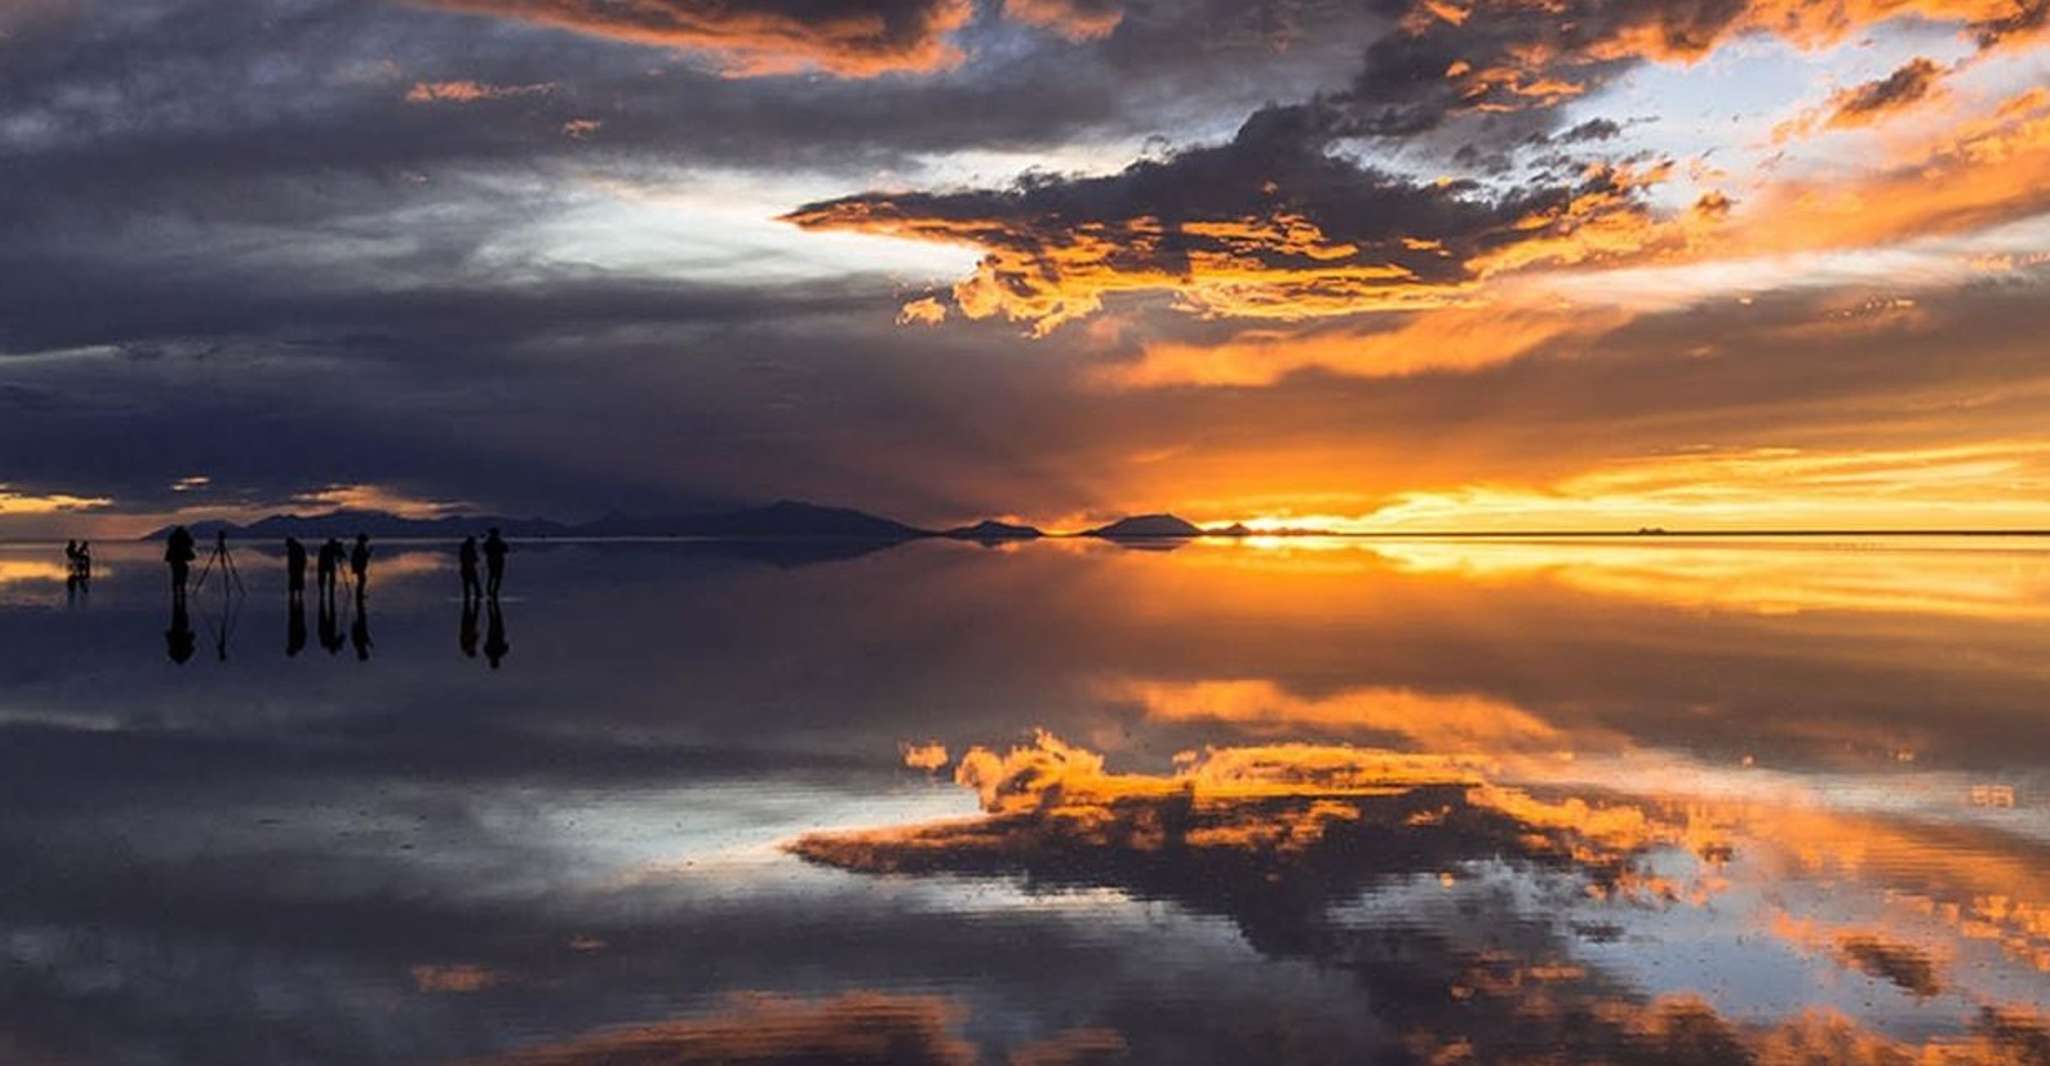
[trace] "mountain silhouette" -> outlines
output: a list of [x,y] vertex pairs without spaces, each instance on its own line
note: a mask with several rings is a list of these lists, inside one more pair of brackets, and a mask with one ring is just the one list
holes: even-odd
[[[220,531],[240,540],[350,536],[360,532],[375,537],[441,539],[459,537],[495,526],[514,538],[649,537],[699,537],[725,539],[812,538],[896,542],[935,535],[928,531],[855,510],[781,500],[771,505],[721,513],[665,517],[610,516],[582,524],[567,524],[539,518],[522,519],[485,515],[452,516],[429,519],[409,518],[383,512],[342,510],[314,516],[274,515],[246,525],[214,520],[191,523],[186,527],[202,541]],[[145,540],[163,540],[172,526],[147,533]]]
[[1173,514],[1151,514],[1125,518],[1102,527],[1089,531],[1084,535],[1108,539],[1177,539],[1205,536],[1205,530]]
[[[352,536],[360,532],[375,537],[406,538],[434,538],[461,537],[495,525],[509,536],[528,538],[574,535],[572,527],[546,519],[493,516],[450,516],[427,519],[411,518],[373,510],[339,510],[316,515],[276,514],[243,526],[218,519],[187,523],[188,531],[202,541],[221,531],[237,539],[280,539],[291,536],[303,539]],[[163,540],[173,527],[161,528],[143,536],[144,540]]]
[[665,517],[613,516],[573,528],[573,536],[670,536],[742,539],[794,537],[890,541],[900,541],[932,536],[931,532],[857,510],[786,500],[763,506],[722,513]]
[[[665,516],[610,515],[584,523],[490,515],[460,515],[418,519],[374,510],[340,510],[315,515],[279,514],[244,525],[211,519],[186,524],[193,536],[203,541],[222,531],[234,539],[267,540],[348,537],[363,533],[375,538],[457,539],[495,526],[513,538],[693,538],[729,541],[788,540],[857,541],[889,545],[923,538],[942,537],[986,543],[1037,539],[1048,535],[1033,526],[990,519],[938,532],[853,509],[783,499],[767,505],[722,512]],[[1179,540],[1209,536],[1247,536],[1253,532],[1240,524],[1208,531],[1175,515],[1162,513],[1128,517],[1079,535],[1115,540]],[[164,540],[173,526],[146,533],[144,540]]]
[[1046,535],[1036,527],[993,520],[984,520],[973,525],[954,528],[946,531],[941,535],[955,539],[981,541],[1022,540],[1039,538]]

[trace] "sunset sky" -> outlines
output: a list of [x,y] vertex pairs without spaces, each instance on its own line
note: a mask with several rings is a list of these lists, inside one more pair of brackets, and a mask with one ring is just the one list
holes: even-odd
[[786,497],[853,506],[932,526],[1001,515],[1067,529],[1123,513],[1170,509],[1195,521],[1371,530],[1526,529],[2050,528],[2050,4],[2026,0],[0,0],[0,536],[130,535],[175,518],[353,507],[589,517],[695,511]]

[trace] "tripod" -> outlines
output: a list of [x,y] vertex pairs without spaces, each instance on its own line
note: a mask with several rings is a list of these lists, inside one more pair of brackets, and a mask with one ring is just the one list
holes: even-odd
[[194,585],[195,590],[203,587],[207,578],[218,563],[224,575],[224,583],[231,583],[233,590],[239,594],[243,592],[244,587],[227,545],[225,533],[218,533],[215,545]]

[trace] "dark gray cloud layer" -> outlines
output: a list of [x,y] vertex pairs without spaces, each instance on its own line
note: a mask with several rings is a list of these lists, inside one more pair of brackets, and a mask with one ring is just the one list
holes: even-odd
[[[1130,316],[1100,335],[1033,346],[997,324],[909,332],[892,327],[899,278],[726,282],[535,255],[504,240],[590,203],[597,187],[698,189],[705,171],[799,176],[825,190],[929,185],[936,154],[998,152],[996,190],[1021,155],[1108,144],[1107,177],[1036,177],[1009,191],[856,198],[1016,220],[1255,213],[1274,170],[1289,204],[1343,241],[1423,234],[1458,254],[1396,248],[1392,259],[1424,280],[1457,280],[1459,263],[1518,235],[1503,225],[1590,192],[1569,169],[1626,152],[1616,121],[1578,116],[1496,80],[1474,97],[1437,65],[1450,51],[1477,70],[1534,39],[1576,54],[1649,25],[1666,47],[1692,47],[1737,23],[1724,4],[1670,17],[1592,5],[1572,34],[1522,16],[1419,23],[1407,5],[1319,0],[1130,2],[1100,35],[1054,33],[986,6],[950,37],[971,59],[933,75],[728,77],[698,54],[427,4],[361,4],[327,0],[136,0],[15,7],[0,46],[0,481],[18,491],[114,496],[125,512],[203,501],[261,505],[331,484],[377,484],[413,495],[566,515],[787,495],[822,497],[937,522],[1001,511],[1053,515],[1178,501],[1160,496],[1142,457],[1225,465],[1230,449],[1342,451],[1374,492],[1392,454],[1439,482],[1456,476],[1454,458],[1419,460],[1408,441],[1459,432],[1459,461],[1483,473],[1547,450],[1549,471],[1590,457],[1561,436],[1625,407],[1639,414],[1614,447],[1668,446],[1667,431],[1740,438],[1768,423],[1810,440],[1843,435],[1842,398],[1869,388],[2029,378],[2001,333],[2036,282],[1992,291],[1926,306],[1978,343],[1940,373],[1913,357],[1914,336],[1805,351],[1806,374],[1776,360],[1789,342],[1770,333],[1711,362],[1678,360],[1709,332],[1751,329],[1735,311],[1654,317],[1606,341],[1602,359],[1563,364],[1564,342],[1487,374],[1368,382],[1302,372],[1267,390],[1108,395],[1078,386],[1092,368],[1137,358],[1146,340],[1222,340],[1231,330],[1113,295]],[[1391,165],[1470,144],[1474,169],[1552,175],[1501,195],[1419,183]],[[1120,174],[1128,146],[1154,133],[1215,148],[1161,148]],[[198,497],[168,489],[189,474],[215,479]],[[1613,72],[1601,58],[1575,69],[1588,86]],[[1171,273],[1189,249],[1165,247],[1157,266]],[[1777,324],[1824,313],[1795,301]]]

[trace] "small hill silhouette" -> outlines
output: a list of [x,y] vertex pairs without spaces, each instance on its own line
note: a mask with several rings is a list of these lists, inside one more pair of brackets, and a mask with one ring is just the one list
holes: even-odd
[[1175,539],[1205,536],[1205,531],[1180,517],[1170,514],[1152,514],[1129,517],[1090,531],[1085,535],[1109,539]]
[[945,531],[944,536],[956,539],[982,541],[1023,540],[1039,538],[1046,535],[1036,527],[993,520],[985,520],[970,526],[959,527]]

